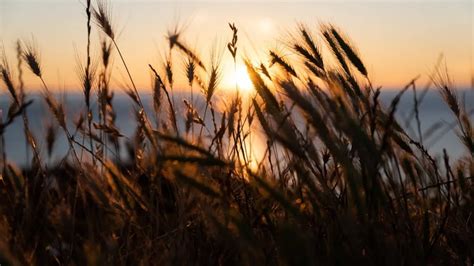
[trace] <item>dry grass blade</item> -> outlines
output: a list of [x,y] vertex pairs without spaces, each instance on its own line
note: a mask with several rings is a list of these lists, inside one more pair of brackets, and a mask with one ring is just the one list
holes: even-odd
[[14,108],[10,110],[6,121],[0,123],[0,135],[4,133],[5,128],[14,122],[15,118],[23,114],[28,106],[29,106],[34,102],[31,100],[19,105],[21,106],[14,105]]
[[189,57],[193,59],[202,69],[206,71],[206,69],[203,63],[195,52],[194,52],[181,42],[180,37],[182,33],[182,29],[180,29],[177,25],[173,31],[168,31],[167,39],[168,39],[170,49],[173,49],[175,46],[181,51]]
[[94,128],[104,132],[113,136],[114,137],[123,137],[124,135],[120,133],[120,132],[116,127],[112,125],[108,125],[93,123]]
[[10,67],[9,66],[4,47],[2,47],[2,50],[0,56],[0,78],[4,83],[15,102],[19,103],[19,100],[18,95],[15,88],[13,84]]
[[333,53],[336,57],[339,63],[344,70],[349,76],[350,74],[349,67],[348,67],[343,55],[340,50],[339,46],[336,42],[335,38],[332,33],[329,29],[324,29],[323,27],[323,35]]
[[237,37],[238,30],[234,23],[229,23],[229,27],[230,27],[233,33],[232,40],[227,45],[227,47],[233,58],[235,63],[236,59],[237,49],[238,49],[237,45],[238,35]]
[[385,122],[384,127],[384,132],[380,149],[380,157],[383,151],[387,148],[387,147],[389,139],[395,134],[395,132],[392,128],[396,121],[395,120],[395,113],[398,105],[402,96],[410,87],[416,81],[416,77],[402,90],[399,92],[397,94],[391,102],[390,107],[388,114],[388,117]]
[[256,112],[257,117],[261,125],[265,132],[271,139],[273,135],[274,135],[272,130],[265,117],[259,105],[256,101],[257,100],[253,100],[253,104]]
[[176,42],[176,46],[183,52],[188,56],[192,58],[205,72],[206,70],[206,66],[205,68],[204,64],[201,60],[197,55],[197,54],[193,52],[193,51],[188,48],[183,44],[179,42]]
[[327,74],[323,71],[322,71],[316,67],[312,64],[308,62],[304,62],[304,64],[308,69],[310,71],[317,77],[321,78],[325,78],[325,74]]
[[176,155],[158,155],[156,160],[164,162],[167,161],[172,161],[182,163],[192,163],[205,166],[225,166],[229,165],[225,162],[219,159],[212,157],[205,157],[207,158],[201,157],[186,155],[187,156]]
[[266,180],[257,175],[256,174],[249,171],[249,173],[252,178],[252,179],[256,181],[257,186],[262,188],[271,195],[272,199],[276,200],[278,202],[283,206],[285,211],[287,211],[297,218],[301,218],[301,214],[299,210],[291,203],[291,199],[286,195],[282,193],[279,189],[273,186]]
[[196,64],[193,58],[188,56],[185,62],[185,72],[189,86],[192,87],[194,79],[195,79],[196,68]]
[[221,79],[221,69],[220,65],[222,57],[222,54],[214,48],[213,48],[211,52],[211,65],[208,82],[205,92],[206,100],[207,104],[209,104],[218,86]]
[[304,58],[316,66],[319,67],[319,62],[314,58],[312,54],[302,46],[297,43],[293,44],[293,49],[298,53]]
[[300,25],[299,29],[304,41],[311,50],[312,52],[311,58],[314,58],[314,63],[320,68],[324,70],[324,63],[319,49],[313,39],[308,30],[304,25]]
[[155,135],[162,140],[176,144],[185,148],[191,151],[195,151],[210,158],[214,157],[214,155],[207,150],[197,145],[190,143],[183,139],[179,137],[175,137],[163,134],[157,131],[153,131]]
[[295,77],[298,77],[296,73],[296,72],[292,66],[279,55],[275,52],[274,51],[270,51],[271,62],[270,66],[274,65],[275,64],[279,65],[283,70],[292,75]]
[[131,98],[129,99],[132,99],[135,104],[139,106],[140,104],[140,103],[139,99],[137,95],[134,91],[133,89],[125,89],[125,93]]
[[18,73],[19,87],[19,91],[21,94],[20,99],[21,97],[21,101],[23,101],[25,96],[24,88],[23,71],[22,65],[23,61],[22,54],[22,50],[21,41],[19,40],[17,40],[16,44],[17,64]]
[[278,102],[273,94],[266,85],[265,83],[260,76],[256,71],[249,61],[245,61],[246,67],[247,67],[247,71],[251,80],[260,96],[264,99],[265,104],[269,111],[269,113],[280,113],[280,110]]
[[214,65],[210,67],[212,68],[211,69],[208,84],[205,93],[206,97],[206,101],[209,103],[217,88],[218,84],[220,80],[220,70],[218,65]]
[[106,40],[102,40],[101,43],[101,57],[103,66],[108,66],[109,64],[110,58],[112,51],[112,49],[113,47],[111,42],[107,42]]
[[160,111],[161,103],[162,99],[161,86],[161,80],[157,77],[154,78],[153,87],[153,106],[156,113],[158,115]]
[[354,49],[345,38],[343,38],[341,34],[332,26],[330,26],[330,29],[332,34],[335,38],[342,49],[351,63],[359,70],[359,72],[365,76],[369,75],[368,74],[366,69],[360,58],[357,54]]
[[183,172],[179,171],[175,171],[175,174],[178,179],[178,180],[191,187],[198,190],[199,191],[204,194],[215,198],[220,198],[221,196],[220,194],[211,187],[204,183],[198,181],[184,174]]
[[229,110],[228,127],[227,125],[228,129],[229,137],[230,137],[234,134],[236,119],[235,119],[238,112],[239,107],[240,103],[241,105],[240,100],[241,102],[240,97],[235,97],[232,101]]
[[48,157],[51,157],[53,152],[54,146],[54,145],[56,142],[57,138],[58,130],[55,124],[53,123],[49,123],[46,127],[46,144]]
[[438,89],[444,100],[445,100],[449,107],[456,116],[457,117],[459,117],[460,113],[460,108],[458,98],[456,94],[452,88],[452,85],[449,77],[447,73],[447,71],[444,71],[438,68],[435,72],[435,73],[431,78],[433,82]]
[[56,120],[61,127],[62,128],[66,131],[67,131],[65,113],[63,106],[63,105],[58,103],[54,97],[49,93],[45,93],[44,96],[43,96],[50,110],[53,114],[56,119]]
[[81,61],[80,60],[78,56],[77,59],[77,67],[76,71],[78,76],[81,83],[85,101],[87,109],[89,110],[90,108],[90,100],[91,92],[95,82],[96,78],[96,68],[97,70],[96,64],[94,64],[83,66]]
[[104,33],[112,39],[116,38],[115,37],[115,34],[112,26],[111,17],[111,9],[109,4],[107,0],[98,0],[96,1],[97,5],[97,8],[93,8],[92,10],[92,14],[97,25]]
[[[179,135],[179,131],[176,116],[176,114],[172,100],[161,78],[157,72],[153,67],[153,66],[149,64],[149,67],[155,76],[156,81],[158,81],[158,87],[161,87],[165,93],[170,109],[170,117],[174,127],[176,133]],[[155,85],[156,87],[156,82]]]
[[190,132],[189,131],[191,128],[192,124],[196,123],[194,124],[204,125],[204,121],[203,120],[199,115],[195,108],[193,107],[191,103],[190,103],[185,99],[183,99],[183,101],[186,107],[186,120],[185,124],[186,128],[186,132]]
[[42,74],[40,64],[40,55],[35,41],[33,38],[33,40],[26,42],[24,42],[24,48],[22,56],[25,61],[29,67],[30,69],[36,76],[41,77]]
[[260,65],[259,71],[260,70],[269,80],[273,80],[272,79],[269,72],[268,71],[268,70],[262,62]]
[[173,87],[173,83],[174,83],[172,67],[171,59],[167,57],[166,62],[164,65],[165,70],[168,83],[170,88],[172,89]]

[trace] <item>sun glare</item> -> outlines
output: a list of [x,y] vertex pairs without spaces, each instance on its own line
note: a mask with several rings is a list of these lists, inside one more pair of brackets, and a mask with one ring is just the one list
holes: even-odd
[[239,90],[248,92],[252,90],[253,89],[253,85],[245,67],[242,66],[237,68],[237,70],[233,72],[232,77],[232,78],[229,85],[233,86],[237,85],[237,86]]

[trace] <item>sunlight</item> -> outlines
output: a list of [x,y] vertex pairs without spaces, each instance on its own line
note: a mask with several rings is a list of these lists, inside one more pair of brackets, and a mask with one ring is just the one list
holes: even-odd
[[238,88],[238,89],[244,92],[249,92],[253,89],[253,85],[251,80],[249,76],[248,75],[246,68],[243,66],[238,66],[236,72],[235,70],[229,83],[230,88],[231,87],[235,87],[236,84]]
[[269,18],[263,18],[258,22],[258,26],[261,32],[261,33],[265,34],[269,34],[273,33],[274,25],[273,21]]

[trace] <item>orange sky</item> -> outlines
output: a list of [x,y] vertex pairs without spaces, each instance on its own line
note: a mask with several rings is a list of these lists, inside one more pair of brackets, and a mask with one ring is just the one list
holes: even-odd
[[[112,1],[114,23],[120,31],[118,42],[130,67],[133,76],[140,88],[150,89],[150,77],[147,64],[159,65],[160,59],[166,50],[165,34],[177,22],[188,24],[184,36],[187,43],[201,54],[204,61],[208,61],[209,50],[216,44],[224,51],[223,58],[224,76],[230,76],[233,66],[225,46],[232,36],[226,22],[235,22],[239,29],[239,54],[261,59],[269,48],[282,50],[289,32],[294,31],[298,22],[305,23],[316,31],[319,22],[330,22],[340,27],[353,41],[362,56],[374,84],[389,88],[400,87],[419,74],[426,77],[441,53],[445,55],[450,73],[457,86],[465,88],[472,86],[473,66],[473,6],[471,1],[374,1],[344,1],[328,2],[324,1],[284,2],[218,1],[207,2],[189,1]],[[19,38],[27,39],[34,35],[40,49],[43,68],[47,82],[59,88],[79,88],[79,83],[75,70],[77,52],[84,57],[86,41],[86,18],[81,0],[48,1],[30,0],[17,1],[1,0],[0,5],[0,38],[12,63],[15,56],[13,43]],[[119,61],[115,57],[114,72],[116,85],[126,81],[125,73]],[[26,79],[30,88],[39,87],[38,81],[29,73]],[[175,73],[182,78],[181,60],[175,60]],[[93,33],[93,43],[97,44],[99,39],[97,31]],[[232,84],[232,79],[225,78],[223,85]],[[98,55],[97,45],[95,45],[93,54]]]

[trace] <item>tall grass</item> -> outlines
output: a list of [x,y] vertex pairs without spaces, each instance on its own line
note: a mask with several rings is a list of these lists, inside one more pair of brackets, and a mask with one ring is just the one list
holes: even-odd
[[[466,148],[465,155],[454,161],[446,151],[441,155],[431,154],[424,145],[420,125],[417,136],[409,135],[395,116],[400,99],[407,90],[416,90],[416,78],[406,84],[387,107],[379,101],[380,89],[373,86],[361,56],[343,32],[330,24],[323,24],[318,35],[311,33],[316,30],[303,25],[297,27],[288,47],[292,57],[282,57],[283,52],[269,51],[269,66],[241,56],[237,51],[237,25],[231,23],[232,37],[227,48],[235,63],[244,61],[255,89],[249,109],[245,111],[238,93],[224,110],[219,112],[214,108],[222,99],[216,96],[223,75],[218,52],[208,65],[184,43],[180,29],[171,30],[168,35],[170,50],[177,49],[184,63],[182,71],[176,73],[169,55],[163,73],[151,65],[142,69],[152,73],[153,114],[147,113],[119,45],[111,19],[110,5],[99,0],[95,8],[86,1],[87,59],[80,76],[83,85],[85,113],[75,121],[67,116],[63,106],[50,91],[43,74],[38,47],[34,42],[27,42],[18,49],[19,82],[15,81],[5,51],[0,62],[0,77],[11,98],[10,108],[0,121],[2,144],[6,141],[4,133],[16,118],[23,117],[25,136],[34,155],[34,161],[29,168],[19,169],[7,160],[9,156],[3,150],[0,189],[0,264],[132,264],[267,265],[362,264],[371,265],[472,264],[474,259],[473,186],[474,160],[474,137],[470,112],[460,101],[446,69],[437,68],[432,77],[433,83],[451,110],[460,140]],[[70,151],[57,165],[46,164],[29,124],[27,110],[32,103],[25,91],[22,79],[22,61],[42,81],[45,102],[69,143]],[[120,156],[124,136],[115,125],[110,59],[118,55],[133,87],[127,92],[135,106],[136,132],[125,147],[130,157],[126,160]],[[188,80],[191,99],[182,99],[186,107],[186,116],[180,116],[173,100],[172,80],[178,78]],[[264,140],[264,155],[255,167],[249,164],[250,149],[246,141],[252,132],[260,132]],[[102,35],[99,63],[94,67],[90,42],[92,18]],[[52,124],[46,137],[49,158],[59,134]],[[197,109],[193,85],[201,88],[206,105],[204,111]],[[90,103],[96,96],[99,116],[93,117]],[[422,122],[417,114],[420,97],[415,95],[414,114],[418,124]],[[179,125],[185,125],[187,134],[179,134]],[[81,159],[78,152],[88,154],[90,160]],[[78,137],[89,140],[86,146]],[[329,54],[322,54],[324,44]],[[195,123],[202,129],[194,131]]]

